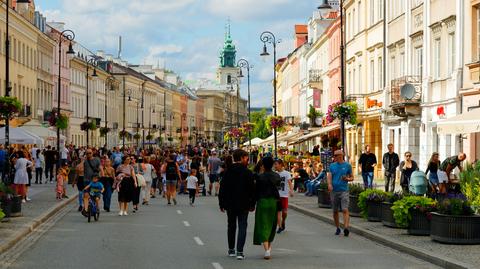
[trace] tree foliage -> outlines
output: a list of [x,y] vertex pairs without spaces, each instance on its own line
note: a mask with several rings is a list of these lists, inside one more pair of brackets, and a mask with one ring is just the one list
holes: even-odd
[[265,121],[266,121],[267,115],[266,109],[262,109],[264,110],[252,112],[251,115],[251,121],[255,126],[252,131],[252,138],[259,137],[259,138],[264,139],[271,135],[271,132],[269,131]]

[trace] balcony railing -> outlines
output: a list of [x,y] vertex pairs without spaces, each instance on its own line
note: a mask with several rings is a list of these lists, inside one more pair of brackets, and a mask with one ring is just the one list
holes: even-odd
[[313,70],[309,70],[309,83],[317,83],[322,82],[321,70],[317,69],[311,69]]
[[[401,106],[407,104],[416,104],[421,102],[422,93],[421,80],[421,76],[405,76],[391,81],[390,100],[390,106],[392,107],[397,106]],[[406,87],[413,89],[411,93]]]
[[357,103],[358,111],[365,111],[365,105],[364,98],[365,98],[363,94],[349,94],[346,96],[346,100],[348,101]]

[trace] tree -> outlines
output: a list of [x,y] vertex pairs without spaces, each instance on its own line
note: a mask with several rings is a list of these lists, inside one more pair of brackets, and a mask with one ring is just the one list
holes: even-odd
[[252,138],[258,137],[259,138],[264,139],[271,135],[271,133],[268,129],[265,123],[267,116],[267,114],[266,109],[262,109],[264,110],[253,112],[251,114],[251,119],[252,123],[256,126],[253,129],[252,134]]

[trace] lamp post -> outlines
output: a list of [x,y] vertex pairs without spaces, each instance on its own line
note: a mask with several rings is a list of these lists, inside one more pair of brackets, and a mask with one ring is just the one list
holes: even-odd
[[[107,130],[108,126],[108,105],[107,107],[108,99],[108,91],[115,91],[114,83],[114,79],[115,80],[113,76],[111,76],[107,78],[105,88],[105,102],[104,106],[105,120],[105,130]],[[105,147],[109,148],[108,147],[108,133],[106,133],[105,136]]]
[[[246,69],[247,73],[247,93],[248,99],[247,97],[248,103],[248,121],[250,124],[251,120],[251,109],[250,90],[250,69],[254,67],[247,61],[248,60],[242,58],[237,62],[237,66],[240,68],[240,72],[238,76],[239,78],[243,78],[244,76],[242,70],[242,69]],[[251,154],[251,132],[250,130],[248,134],[249,144],[249,151]]]
[[[62,45],[63,41],[68,41],[70,42],[68,51],[66,53],[69,55],[74,55],[75,53],[73,49],[73,45],[72,43],[75,38],[75,33],[71,30],[65,30],[60,33],[58,43],[59,50],[58,51],[59,55],[58,56],[58,65],[57,98],[57,115],[61,115],[61,101],[60,103],[61,97],[61,67],[62,59],[61,61],[62,51]],[[61,154],[60,147],[60,128],[57,127],[57,148],[58,154],[57,167],[57,171],[60,167]]]
[[130,90],[126,90],[125,81],[125,76],[123,79],[123,86],[124,84],[123,91],[123,123],[122,134],[123,132],[122,141],[123,149],[125,149],[126,123],[126,103],[127,99],[126,98],[128,94],[128,101],[131,101],[131,95],[132,91],[129,89]]
[[[260,35],[260,39],[263,44],[263,50],[260,56],[265,57],[266,57],[270,55],[267,50],[267,44],[271,44],[273,47],[273,64],[274,62],[273,69],[274,73],[273,74],[273,82],[274,100],[273,108],[274,116],[277,116],[277,101],[276,94],[277,90],[276,65],[276,47],[281,41],[282,40],[277,40],[275,36],[272,32],[266,31]],[[275,126],[274,131],[274,155],[276,159],[277,157],[277,129]]]
[[152,132],[152,128],[151,121],[152,115],[156,113],[155,108],[155,104],[151,104],[150,106],[150,110],[149,121],[148,133],[150,136]]
[[[346,98],[345,93],[345,47],[344,43],[343,18],[343,0],[339,0],[340,8],[340,59],[341,69],[340,67],[341,74],[340,85],[339,89],[341,93],[341,102],[344,103]],[[341,118],[341,132],[342,146],[344,151],[346,156],[347,154],[345,124],[345,119]],[[317,8],[320,10],[324,10],[326,11],[332,9],[331,5],[329,4],[327,0],[323,0],[321,5]]]
[[[88,124],[90,120],[89,113],[89,77],[90,77],[89,73],[90,65],[95,66],[96,64],[96,57],[92,56],[88,57],[85,59],[86,65],[86,121]],[[89,146],[89,128],[86,128],[86,141],[87,149]],[[92,77],[97,77],[96,69],[94,66]]]
[[144,100],[145,86],[146,82],[145,80],[142,84],[142,89],[141,87],[142,93],[141,100],[142,118],[142,149],[146,148],[145,147],[145,135],[144,118]]

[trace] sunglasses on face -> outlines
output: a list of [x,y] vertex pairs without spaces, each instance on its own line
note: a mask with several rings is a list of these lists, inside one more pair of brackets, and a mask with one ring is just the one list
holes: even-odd
[[412,156],[410,155],[406,155],[407,158]]

